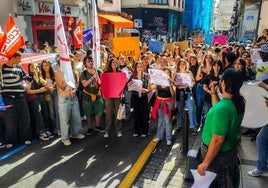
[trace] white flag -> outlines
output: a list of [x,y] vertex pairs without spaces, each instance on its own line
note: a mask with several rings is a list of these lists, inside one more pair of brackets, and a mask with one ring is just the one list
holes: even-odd
[[92,54],[94,62],[95,68],[100,68],[100,37],[99,26],[97,10],[96,2],[95,0],[91,0],[92,14],[91,18],[92,16],[93,30],[93,45]]
[[54,0],[55,14],[55,45],[59,48],[60,64],[61,69],[63,72],[66,83],[72,87],[76,86],[75,85],[74,77],[72,69],[71,62],[69,55],[69,50],[66,38],[64,27],[60,11],[59,4],[58,0]]

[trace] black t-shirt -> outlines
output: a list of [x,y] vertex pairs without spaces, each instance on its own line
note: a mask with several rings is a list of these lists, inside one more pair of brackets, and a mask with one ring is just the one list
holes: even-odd
[[158,96],[162,98],[170,98],[171,97],[170,86],[168,86],[163,88],[162,86],[158,85],[157,86]]

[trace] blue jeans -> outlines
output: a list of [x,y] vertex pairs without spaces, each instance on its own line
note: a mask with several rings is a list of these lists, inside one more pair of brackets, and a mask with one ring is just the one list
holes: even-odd
[[70,134],[73,135],[79,134],[79,130],[80,131],[82,127],[82,123],[80,115],[79,106],[78,100],[76,96],[72,97],[67,97],[59,96],[59,115],[60,121],[61,135],[61,139],[64,140],[69,139],[69,128],[70,130]]
[[205,91],[203,89],[203,85],[199,83],[198,83],[196,87],[196,115],[197,125],[200,125],[202,121],[202,117],[204,102]]
[[205,101],[204,102],[203,110],[204,112],[204,117],[206,115],[209,110],[212,106],[212,104]]
[[56,90],[52,93],[51,94],[51,100],[47,101],[46,101],[48,109],[50,124],[50,131],[54,133],[57,133],[58,130],[60,130],[59,114],[58,105],[58,95]]
[[[171,141],[172,139],[172,126],[171,121],[168,114],[163,114],[163,102],[161,102],[161,103],[158,110],[158,124],[157,133],[157,137],[162,140],[163,139],[164,131],[165,129],[166,133],[166,139],[167,141]],[[170,102],[166,102],[168,109],[169,113],[172,109],[172,104]]]
[[267,165],[268,149],[268,125],[267,125],[263,127],[259,133],[258,133],[256,142],[257,144],[258,155],[257,168],[258,170],[267,171],[268,169]]
[[195,106],[193,97],[191,92],[187,92],[186,94],[187,99],[185,101],[184,98],[184,92],[182,91],[180,91],[180,100],[178,101],[176,101],[178,110],[177,124],[178,128],[182,126],[183,124],[183,116],[184,108],[185,104],[188,110],[188,112],[189,118],[190,128],[197,128],[196,114],[195,110]]

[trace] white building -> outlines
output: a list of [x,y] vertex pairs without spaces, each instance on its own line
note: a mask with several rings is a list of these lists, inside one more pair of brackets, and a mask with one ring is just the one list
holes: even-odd
[[230,24],[232,15],[233,15],[233,9],[235,1],[236,0],[219,0],[218,4],[218,8],[217,17],[215,19],[215,31],[227,31],[229,30],[231,26]]

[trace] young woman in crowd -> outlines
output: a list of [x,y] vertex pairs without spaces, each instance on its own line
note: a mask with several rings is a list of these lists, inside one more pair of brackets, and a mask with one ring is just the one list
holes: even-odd
[[245,60],[241,58],[237,58],[234,63],[233,66],[235,69],[241,71],[243,74],[243,79],[244,83],[245,81],[249,81],[250,80],[250,76],[247,74],[246,67],[246,62]]
[[32,80],[27,83],[26,94],[27,92],[27,98],[29,109],[30,117],[30,121],[32,129],[33,136],[39,135],[40,140],[49,140],[49,138],[50,134],[47,134],[48,127],[45,127],[46,124],[45,124],[42,111],[41,100],[43,100],[41,94],[47,91],[46,84],[45,80],[41,77],[40,73],[36,64],[32,63],[30,63],[29,65],[28,63],[28,68],[29,76],[30,76]]
[[179,46],[176,46],[173,51],[173,57],[176,58],[181,58],[184,56],[181,55],[181,51]]
[[205,92],[204,101],[204,117],[207,114],[208,110],[212,107],[211,98],[211,94],[212,94],[210,89],[212,82],[214,85],[218,85],[220,80],[220,76],[222,73],[222,65],[221,61],[217,60],[219,61],[213,61],[211,70],[210,70],[209,74],[206,75],[203,80],[203,88]]
[[[123,135],[121,131],[122,131],[122,120],[117,120],[116,115],[118,112],[119,107],[121,100],[121,98],[106,98],[105,101],[106,118],[106,122],[104,138],[108,138],[110,134],[110,127],[113,121],[113,120],[115,116],[115,122],[114,120],[115,125],[115,129],[117,137],[122,137]],[[117,58],[110,58],[107,65],[107,71],[106,69],[105,73],[114,73],[121,72],[119,69],[119,62]]]
[[192,85],[186,84],[188,83],[183,83],[176,86],[176,105],[178,109],[177,122],[177,130],[178,130],[182,127],[183,123],[183,117],[184,107],[186,106],[188,110],[190,127],[192,131],[192,132],[195,136],[197,133],[197,124],[195,110],[195,105],[192,93],[192,86],[194,85],[195,81],[193,75],[189,70],[189,64],[186,60],[182,59],[180,59],[180,60],[177,67],[177,71],[175,77],[175,83],[177,78],[178,78],[180,73],[188,74],[188,75],[191,79]]
[[58,95],[55,83],[55,77],[54,72],[51,66],[51,62],[44,60],[41,64],[41,74],[43,79],[46,80],[47,84],[47,90],[45,94],[45,100],[47,105],[48,113],[49,113],[50,131],[54,133],[60,134],[59,111],[58,113]]
[[200,126],[202,121],[202,115],[203,111],[204,101],[205,92],[203,88],[203,84],[202,79],[208,74],[211,69],[212,62],[214,61],[214,60],[211,53],[210,54],[209,52],[205,54],[203,60],[199,66],[196,77],[196,115],[197,122],[198,126]]
[[139,91],[135,91],[135,90],[131,91],[131,94],[132,106],[134,109],[134,132],[133,137],[137,137],[141,134],[141,137],[146,137],[149,133],[149,115],[150,107],[148,103],[148,99],[147,94],[149,92],[148,87],[148,76],[144,74],[143,66],[141,62],[136,62],[134,66],[134,71],[128,83],[128,86],[131,86],[136,81],[140,81],[142,82],[142,86]]
[[159,141],[164,139],[164,132],[165,130],[166,142],[167,146],[172,144],[172,118],[173,100],[173,96],[175,93],[175,89],[172,83],[173,83],[172,79],[172,73],[169,68],[164,68],[163,70],[169,77],[170,86],[153,85],[152,84],[151,89],[156,89],[157,91],[157,95],[155,103],[152,112],[152,118],[157,119],[158,121],[157,136],[154,140],[154,142],[159,142]]

